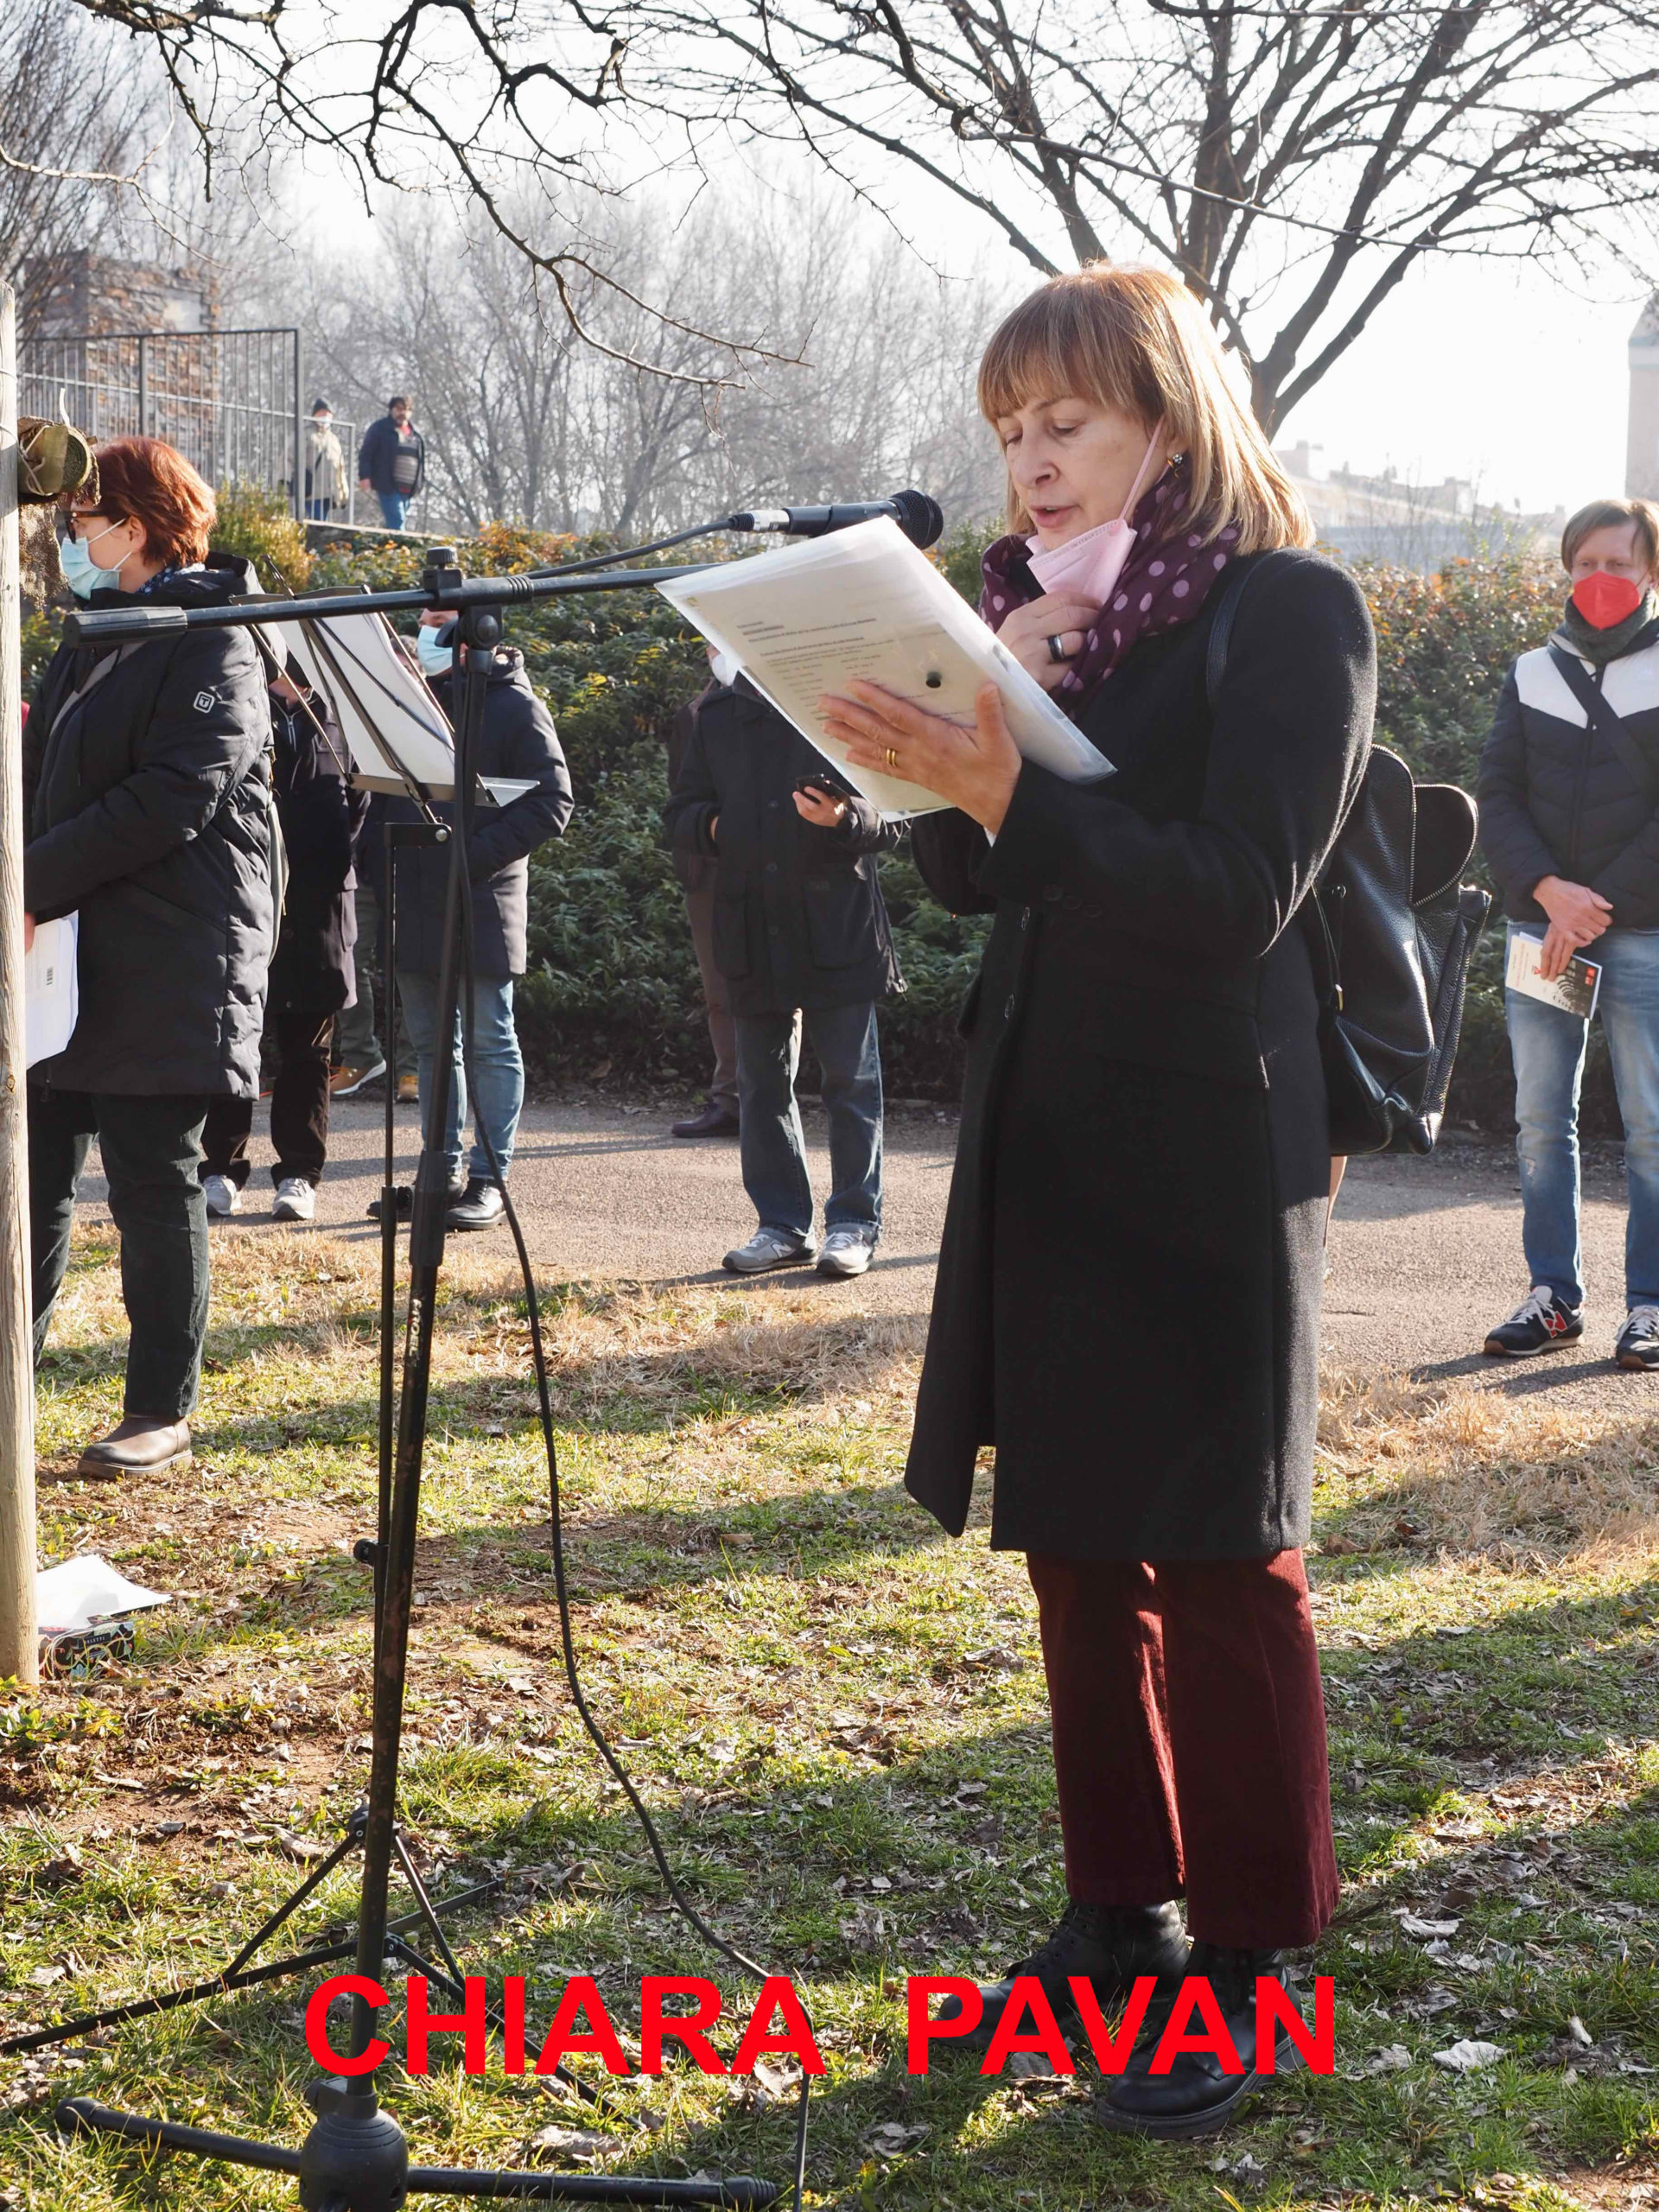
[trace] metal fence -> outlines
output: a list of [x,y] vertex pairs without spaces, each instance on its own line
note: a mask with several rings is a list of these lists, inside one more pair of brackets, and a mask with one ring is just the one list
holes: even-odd
[[[26,340],[19,347],[20,412],[56,420],[61,410],[96,442],[132,434],[159,437],[180,449],[212,486],[222,486],[241,480],[281,492],[296,516],[304,512],[304,403],[302,396],[300,332],[290,328],[52,336]],[[334,426],[346,461],[346,502],[327,518],[354,521],[356,425],[336,419]]]

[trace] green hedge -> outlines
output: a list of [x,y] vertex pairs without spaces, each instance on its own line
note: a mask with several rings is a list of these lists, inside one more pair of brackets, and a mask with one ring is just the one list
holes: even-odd
[[[531,861],[531,968],[518,998],[526,1055],[543,1077],[662,1082],[695,1090],[708,1075],[708,1043],[683,908],[659,830],[665,791],[664,737],[675,710],[703,681],[703,648],[663,600],[641,594],[543,602],[510,613],[510,632],[556,718],[575,779],[578,807],[569,834]],[[1402,753],[1420,777],[1471,785],[1494,702],[1510,660],[1546,639],[1560,610],[1563,582],[1546,563],[1455,562],[1436,576],[1373,566],[1359,571],[1378,631],[1378,739]],[[884,861],[882,878],[907,991],[882,1009],[883,1047],[890,1095],[950,1099],[959,1089],[963,1056],[954,1018],[982,944],[984,924],[952,920],[925,895],[906,849]],[[222,499],[219,542],[255,556],[269,588],[361,582],[381,588],[415,582],[420,556],[408,545],[344,546],[308,557],[293,524],[269,497],[238,486]],[[1503,1027],[1500,927],[1489,936],[1478,961],[1450,1116],[1493,1129],[1512,1127],[1512,1080]],[[461,551],[469,571],[505,573],[609,548],[613,540],[559,538],[494,525]],[[1585,1086],[1584,1124],[1590,1134],[1618,1134],[1611,1083],[1598,1031]],[[976,595],[980,537],[959,531],[939,549],[944,569],[964,594]],[[50,648],[54,622],[38,616],[27,627],[26,662],[36,665]]]

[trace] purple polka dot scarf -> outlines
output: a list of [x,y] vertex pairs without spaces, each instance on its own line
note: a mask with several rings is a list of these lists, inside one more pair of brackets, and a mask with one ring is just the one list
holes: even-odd
[[[1163,633],[1193,618],[1217,577],[1234,557],[1238,535],[1236,525],[1227,524],[1209,543],[1180,525],[1190,488],[1190,470],[1185,460],[1173,463],[1142,497],[1131,518],[1136,538],[1115,589],[1053,696],[1075,720],[1141,637]],[[1029,547],[1026,538],[1010,534],[994,542],[983,555],[981,615],[996,631],[1014,609],[1044,594],[1029,566]]]

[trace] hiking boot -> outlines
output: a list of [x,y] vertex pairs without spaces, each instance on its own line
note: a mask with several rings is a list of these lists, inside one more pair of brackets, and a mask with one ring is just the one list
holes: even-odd
[[1619,1368],[1635,1371],[1659,1370],[1659,1306],[1643,1305],[1630,1308],[1616,1344],[1615,1357]]
[[855,1224],[841,1224],[828,1229],[818,1258],[817,1271],[822,1274],[846,1278],[860,1275],[869,1268],[874,1248],[874,1233]]
[[378,1058],[370,1065],[343,1064],[333,1070],[329,1077],[328,1090],[331,1097],[352,1096],[387,1071],[385,1058]]
[[[1070,1977],[1086,1977],[1106,2014],[1129,1993],[1137,1977],[1149,1974],[1158,1977],[1160,1990],[1172,1994],[1187,1967],[1188,1943],[1175,1904],[1130,1908],[1106,1907],[1071,1899],[1056,1929],[1032,1955],[1015,1963],[1000,1981],[979,1986],[984,2010],[976,2028],[950,2044],[948,2048],[982,2055],[988,2046],[1017,1978],[1036,1976],[1062,2028],[1077,2018]],[[940,2023],[961,2018],[964,2005],[957,1996],[945,1997],[937,2017]]]
[[108,1436],[86,1447],[75,1470],[79,1478],[111,1481],[132,1474],[145,1474],[190,1464],[192,1457],[189,1424],[157,1416],[128,1415]]
[[396,1078],[396,1102],[400,1104],[419,1104],[418,1077],[411,1072],[404,1072]]
[[726,1253],[721,1264],[727,1271],[747,1275],[792,1265],[810,1265],[817,1257],[817,1249],[810,1234],[803,1238],[762,1225],[746,1243]]
[[497,1225],[505,1217],[505,1202],[502,1192],[493,1179],[473,1175],[449,1206],[446,1217],[447,1227],[453,1231],[484,1230]]
[[[1195,1941],[1185,1966],[1185,1977],[1208,1980],[1243,2069],[1242,2074],[1225,2074],[1215,2051],[1187,2050],[1174,2056],[1166,2074],[1149,2070],[1169,2015],[1166,2005],[1149,2021],[1122,2074],[1109,2083],[1096,2108],[1096,2118],[1107,2129],[1167,2139],[1206,2135],[1224,2126],[1242,2103],[1268,2076],[1255,2071],[1256,1979],[1267,1975],[1284,1985],[1287,1977],[1281,1951],[1229,1948]],[[1281,2071],[1300,2063],[1300,2054],[1281,2026],[1276,2037],[1275,2062]],[[1196,2012],[1189,2028],[1201,2032]]]
[[305,1177],[293,1176],[283,1179],[277,1183],[272,1209],[272,1219],[279,1221],[311,1221],[315,1217],[316,1193],[314,1185]]
[[671,1135],[677,1139],[696,1139],[736,1137],[740,1130],[740,1120],[736,1112],[721,1103],[712,1102],[694,1116],[671,1124]]
[[1487,1335],[1483,1349],[1488,1356],[1526,1357],[1548,1350],[1560,1348],[1583,1337],[1583,1309],[1567,1306],[1547,1285],[1534,1285],[1527,1299],[1507,1320]]
[[242,1196],[239,1187],[228,1178],[219,1174],[210,1174],[201,1179],[207,1213],[212,1218],[226,1218],[242,1210]]

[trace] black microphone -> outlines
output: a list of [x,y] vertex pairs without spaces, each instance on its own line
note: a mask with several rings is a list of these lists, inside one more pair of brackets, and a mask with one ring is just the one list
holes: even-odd
[[912,543],[923,549],[931,545],[940,537],[945,523],[941,507],[933,499],[913,488],[901,491],[883,500],[758,510],[731,514],[722,526],[744,531],[773,531],[786,535],[816,537],[880,517],[892,517]]

